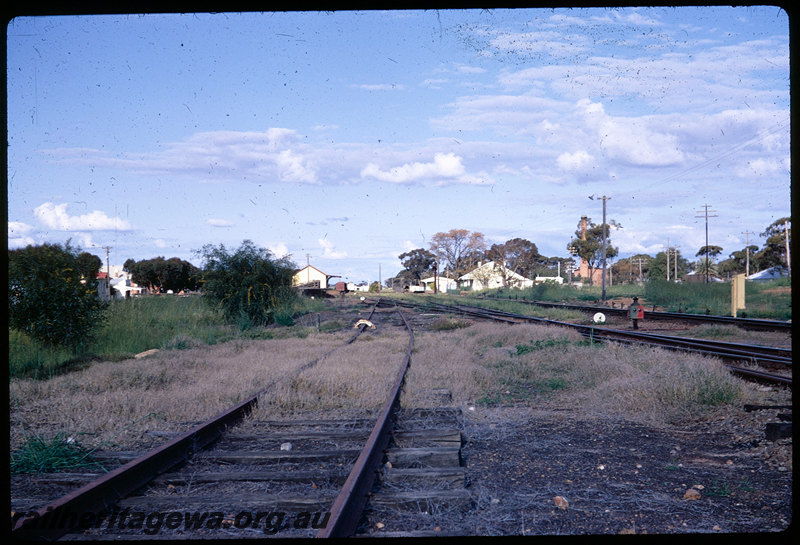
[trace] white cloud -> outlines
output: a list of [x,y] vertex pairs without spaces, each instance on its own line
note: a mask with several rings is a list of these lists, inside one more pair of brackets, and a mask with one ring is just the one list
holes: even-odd
[[403,90],[405,87],[399,84],[361,84],[355,86],[363,90],[373,91],[392,90]]
[[432,162],[423,163],[419,162],[407,163],[384,171],[375,163],[368,164],[361,172],[361,178],[374,178],[381,181],[399,184],[427,181],[475,184],[488,183],[484,178],[467,174],[461,158],[453,153],[436,153]]
[[7,240],[9,249],[20,248],[30,245],[35,245],[35,240],[29,235],[33,231],[33,227],[27,224],[20,222],[12,221],[8,223],[8,231]]
[[631,118],[613,117],[606,114],[602,104],[580,99],[576,105],[576,109],[583,118],[586,130],[593,134],[602,150],[608,158],[623,161],[631,165],[644,166],[664,166],[678,164],[685,159],[679,148],[678,138],[674,135],[659,130],[651,124],[648,118]]
[[594,159],[588,152],[581,150],[574,153],[564,153],[558,156],[557,161],[558,166],[563,170],[568,171],[572,171],[583,172],[590,168],[594,163]]
[[332,259],[342,259],[347,257],[347,252],[338,251],[334,250],[334,247],[332,243],[325,239],[321,238],[318,239],[318,243],[323,250],[323,258]]
[[270,180],[278,179],[290,182],[317,183],[316,166],[309,158],[313,156],[314,150],[308,150],[294,130],[283,128],[270,128],[263,132],[245,131],[214,131],[197,133],[183,141],[168,143],[166,149],[160,152],[109,156],[95,150],[53,149],[48,152],[60,161],[75,164],[89,164],[93,167],[123,168],[152,175],[169,174],[180,174],[209,181],[230,180]]
[[275,162],[279,168],[280,175],[281,179],[288,181],[293,181],[315,183],[317,182],[316,172],[310,162],[291,150],[286,149],[280,152],[275,158]]
[[234,225],[233,223],[227,220],[220,219],[214,218],[210,218],[205,222],[209,225],[213,227],[230,227]]
[[130,231],[132,227],[129,222],[121,219],[108,217],[104,212],[96,210],[86,214],[71,217],[67,212],[67,203],[57,204],[47,202],[34,209],[34,214],[38,220],[50,229],[64,231],[88,231],[109,230]]
[[289,250],[285,243],[281,242],[276,243],[271,243],[266,245],[267,249],[274,255],[279,258],[285,257],[289,255]]

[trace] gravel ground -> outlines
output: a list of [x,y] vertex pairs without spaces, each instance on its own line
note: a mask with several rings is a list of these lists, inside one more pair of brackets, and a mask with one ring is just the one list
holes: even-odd
[[764,411],[744,421],[730,418],[680,429],[655,429],[634,423],[610,419],[587,419],[577,411],[520,413],[500,410],[486,420],[497,419],[495,424],[470,423],[471,435],[465,449],[468,470],[476,499],[475,535],[621,534],[780,532],[787,529],[792,520],[792,460],[791,439],[770,442],[763,439],[763,420],[769,420]]
[[[411,535],[524,536],[648,534],[653,535],[748,534],[767,533],[770,537],[789,536],[792,519],[792,439],[766,441],[763,432],[764,424],[775,420],[775,410],[731,415],[681,428],[656,428],[612,418],[589,418],[578,410],[504,408],[467,410],[465,421],[466,440],[462,451],[473,505],[468,509],[434,509],[426,516],[371,517],[373,535]],[[378,519],[381,525],[379,532],[373,527]]]

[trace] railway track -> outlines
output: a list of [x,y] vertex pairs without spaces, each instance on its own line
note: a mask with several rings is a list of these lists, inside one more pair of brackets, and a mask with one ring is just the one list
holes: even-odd
[[[780,331],[791,332],[792,322],[783,321],[740,317],[723,316],[707,314],[697,314],[678,312],[652,311],[646,313],[647,319],[660,321],[671,320],[678,320],[688,322],[733,325],[743,329],[767,331]],[[531,300],[494,297],[479,297],[484,300],[511,301],[546,308],[560,308],[578,310],[593,314],[597,312],[616,316],[627,317],[627,309],[620,307],[616,307],[593,305],[585,305],[547,302]]]
[[[439,505],[464,505],[469,503],[459,462],[461,443],[458,415],[451,411],[424,415],[400,408],[400,397],[414,345],[413,330],[396,305],[390,314],[378,311],[389,305],[374,303],[367,320],[359,320],[355,334],[331,352],[350,345],[375,323],[407,330],[409,342],[396,372],[386,401],[376,416],[324,421],[253,421],[247,417],[261,397],[268,395],[275,383],[228,410],[182,434],[158,434],[167,441],[150,452],[96,452],[95,459],[114,469],[104,475],[82,474],[39,475],[39,485],[74,487],[72,491],[37,509],[34,499],[13,498],[12,536],[25,540],[184,539],[188,538],[347,537],[363,531],[364,511]],[[324,356],[298,367],[295,375],[316,365]],[[431,480],[441,483],[432,489],[425,488]],[[440,419],[431,427],[431,418]],[[427,423],[420,427],[420,417]]]
[[[513,323],[535,322],[571,328],[578,331],[582,335],[595,341],[611,341],[656,346],[672,350],[682,350],[722,359],[731,371],[741,376],[754,380],[792,387],[791,377],[769,372],[765,369],[780,370],[791,369],[792,358],[790,349],[778,348],[766,346],[732,343],[710,340],[670,336],[634,331],[629,331],[597,326],[591,326],[535,317],[489,308],[458,304],[446,305],[428,301],[399,300],[395,303],[402,306],[445,313],[458,314],[484,319]],[[762,369],[751,369],[741,364],[754,364]]]

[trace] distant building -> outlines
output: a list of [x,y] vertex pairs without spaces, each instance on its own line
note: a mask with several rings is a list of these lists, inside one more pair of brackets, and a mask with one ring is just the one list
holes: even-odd
[[788,270],[784,267],[778,265],[750,275],[747,279],[753,281],[760,282],[789,277],[788,276]]
[[560,284],[563,284],[564,279],[560,276],[544,277],[546,276],[536,276],[534,282],[537,283],[552,282]]
[[146,289],[133,282],[130,274],[120,266],[113,266],[109,268],[111,272],[110,279],[107,271],[101,271],[97,273],[98,289],[98,294],[103,301],[109,301],[109,283],[111,287],[111,297],[115,299],[129,298],[133,296],[138,296],[146,293]]
[[439,293],[445,293],[449,291],[458,291],[458,283],[456,280],[441,276],[437,277],[432,276],[421,280],[421,281],[425,288],[425,291],[432,292],[438,290]]
[[524,277],[502,265],[498,264],[493,261],[481,264],[475,269],[459,278],[459,285],[460,289],[470,291],[476,291],[484,289],[511,288],[525,288],[534,286],[534,281]]
[[327,289],[329,280],[332,278],[339,278],[340,276],[326,274],[315,267],[310,265],[308,265],[295,272],[292,281],[292,286],[295,287],[309,289]]

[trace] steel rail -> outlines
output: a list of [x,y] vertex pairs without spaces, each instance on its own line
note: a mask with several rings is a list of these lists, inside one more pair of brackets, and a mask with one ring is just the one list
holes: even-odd
[[[495,309],[457,305],[444,305],[427,301],[413,302],[404,301],[402,304],[406,306],[452,313],[458,313],[491,319],[499,319],[503,321],[519,320],[569,327],[576,330],[584,336],[596,340],[607,340],[660,346],[667,349],[687,351],[734,361],[749,361],[755,363],[791,367],[791,350],[760,346],[740,345],[718,341],[706,341],[698,339],[690,339],[596,327],[528,316]],[[778,375],[746,370],[728,365],[731,370],[743,375],[756,376],[779,383],[791,385],[791,379]]]
[[749,369],[731,365],[727,365],[728,369],[732,372],[761,382],[765,382],[771,384],[780,384],[792,388],[792,378],[763,371],[753,369]]
[[627,340],[673,348],[700,351],[732,359],[744,359],[766,364],[774,364],[791,367],[792,359],[792,349],[772,347],[759,345],[732,343],[721,341],[679,337],[614,329],[600,326],[591,326],[523,315],[495,309],[457,305],[452,306],[435,304],[431,307],[429,303],[421,303],[427,308],[457,312],[469,311],[469,315],[480,316],[491,314],[502,317],[503,321],[516,320],[532,321],[570,327],[587,336],[592,336],[597,339],[604,337],[616,340]]
[[[791,321],[785,321],[765,319],[689,313],[658,311],[646,311],[647,319],[664,320],[680,320],[729,324],[738,326],[747,329],[790,331],[792,326]],[[621,308],[538,301],[534,300],[516,299],[497,297],[478,297],[478,299],[505,301],[509,301],[550,308],[562,308],[592,312],[601,312],[624,316],[627,316],[627,309]]]
[[716,354],[728,356],[734,358],[755,359],[762,363],[772,363],[790,367],[792,363],[792,349],[748,344],[732,343],[724,341],[679,337],[648,333],[627,331],[600,327],[595,331],[608,332],[610,336],[635,340],[640,339],[649,344],[656,344],[674,347],[711,351]]
[[390,433],[395,421],[396,411],[400,403],[400,397],[414,346],[414,338],[413,331],[403,314],[398,311],[409,333],[409,344],[403,364],[398,372],[388,400],[383,407],[378,420],[333,505],[328,524],[317,533],[317,538],[335,538],[350,537],[354,535],[362,512],[375,479],[377,470],[390,440]]
[[[111,509],[117,502],[145,485],[155,477],[187,461],[194,453],[207,447],[219,439],[226,429],[237,424],[250,413],[257,404],[259,398],[267,393],[275,386],[275,381],[246,400],[218,414],[181,435],[49,504],[36,511],[35,515],[19,518],[12,530],[12,537],[24,540],[56,540],[78,525],[68,526],[57,522],[91,515],[96,516]],[[322,356],[304,364],[294,372],[298,373],[315,365],[318,361],[338,348],[337,346]],[[366,328],[365,323],[344,345],[352,344]],[[377,306],[375,304],[368,317],[372,318]]]

